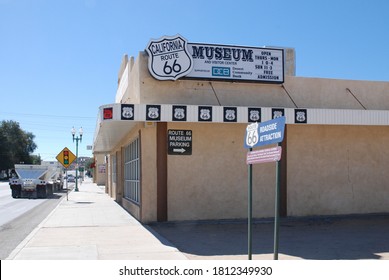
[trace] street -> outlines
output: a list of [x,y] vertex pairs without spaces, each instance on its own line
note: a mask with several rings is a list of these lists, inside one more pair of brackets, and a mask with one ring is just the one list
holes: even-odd
[[40,222],[44,220],[47,216],[58,204],[63,197],[66,196],[66,192],[55,193],[52,198],[44,199],[16,199],[12,198],[10,188],[8,182],[1,182],[0,185],[0,259],[5,259],[12,251]]
[[25,213],[44,202],[46,200],[40,199],[16,199],[12,198],[11,193],[10,187],[8,182],[1,182],[0,185],[0,226],[1,226],[14,219]]

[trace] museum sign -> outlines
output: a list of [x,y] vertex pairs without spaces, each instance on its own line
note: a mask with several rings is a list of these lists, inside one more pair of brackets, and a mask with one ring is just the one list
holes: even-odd
[[146,49],[149,56],[149,70],[153,77],[159,80],[175,80],[182,77],[197,79],[216,80],[245,81],[255,82],[284,83],[284,50],[275,48],[265,48],[237,46],[188,43],[182,36],[177,35],[172,37],[165,36],[159,39],[151,40]]

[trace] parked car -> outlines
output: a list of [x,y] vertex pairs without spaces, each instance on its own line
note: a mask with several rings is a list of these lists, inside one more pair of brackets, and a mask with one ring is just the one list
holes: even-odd
[[67,182],[75,182],[75,176],[72,175],[68,175],[67,180]]

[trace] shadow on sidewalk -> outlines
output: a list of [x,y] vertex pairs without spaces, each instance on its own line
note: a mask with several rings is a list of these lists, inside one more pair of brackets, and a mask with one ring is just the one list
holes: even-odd
[[[279,253],[297,258],[322,260],[341,259],[353,260],[358,259],[381,259],[380,253],[385,253],[388,259],[389,245],[389,214],[376,214],[374,215],[362,215],[304,218],[287,218],[281,219]],[[211,256],[222,256],[247,255],[247,221],[237,221],[174,222],[160,223],[155,223],[148,225],[153,230],[173,244],[181,252],[198,256],[199,260],[203,256],[205,260]],[[268,254],[273,254],[273,240],[274,230],[273,219],[255,220],[253,227],[253,255]]]

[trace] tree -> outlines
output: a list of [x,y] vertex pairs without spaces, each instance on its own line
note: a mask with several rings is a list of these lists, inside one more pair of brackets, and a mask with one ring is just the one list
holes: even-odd
[[31,155],[32,164],[40,165],[42,161],[42,160],[40,156],[41,155]]
[[32,132],[27,132],[21,129],[19,123],[14,121],[2,121],[0,127],[0,170],[7,170],[13,168],[15,164],[22,163],[31,164],[36,159],[31,155],[37,147],[36,143],[34,141],[35,136]]
[[87,170],[87,174],[88,176],[92,176],[93,174],[93,168],[95,168],[95,160],[94,158],[90,158],[86,163],[85,166]]

